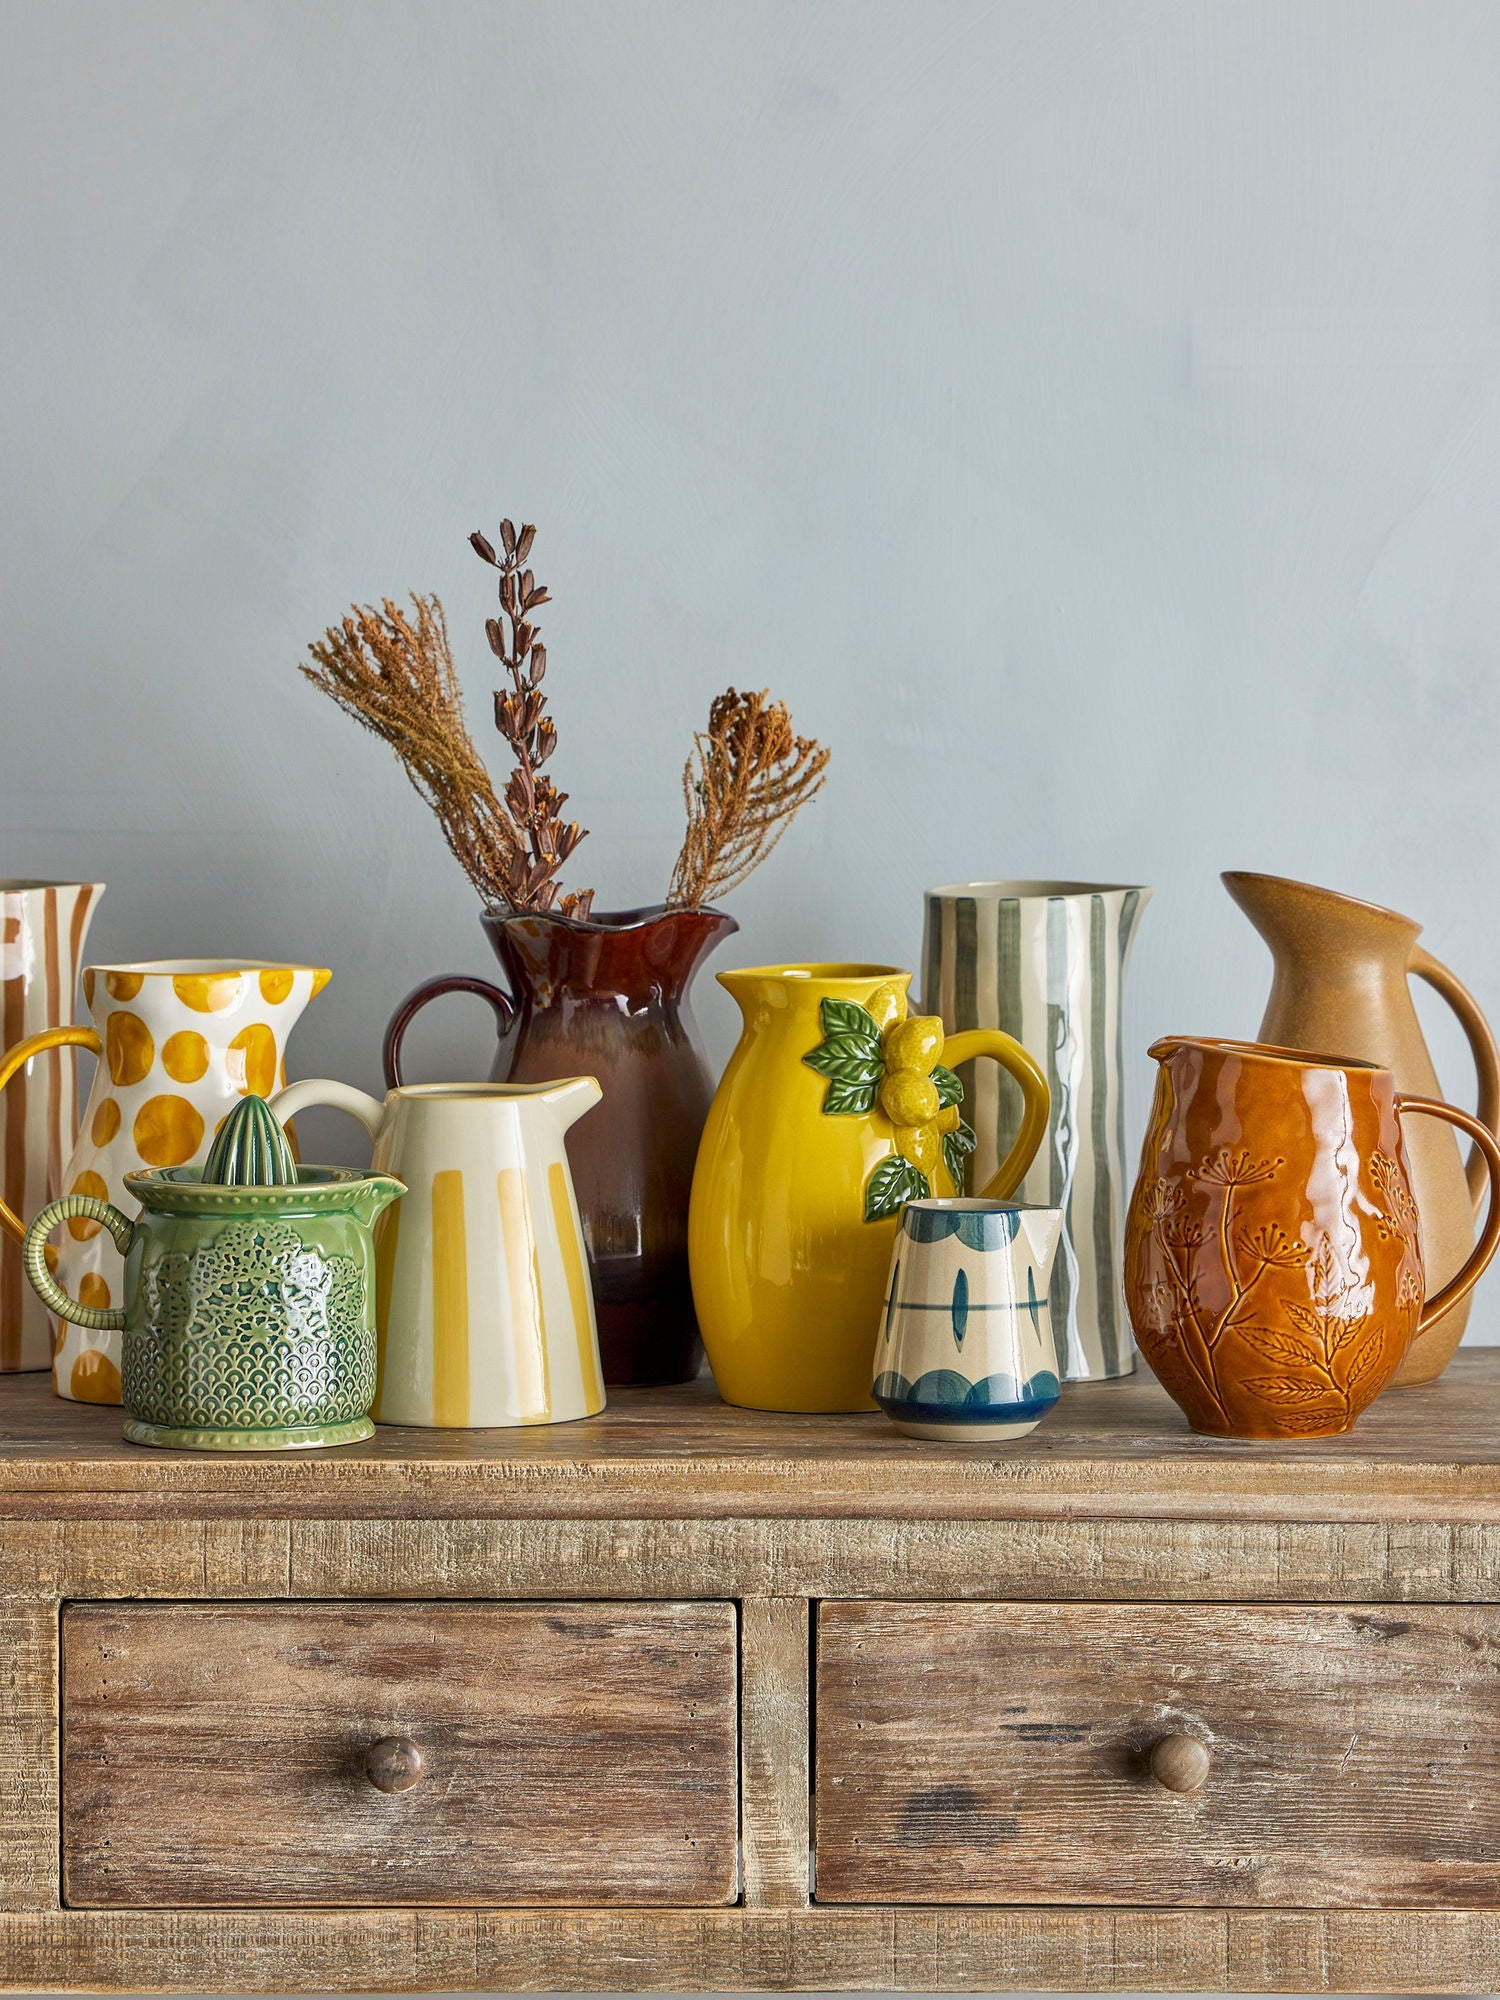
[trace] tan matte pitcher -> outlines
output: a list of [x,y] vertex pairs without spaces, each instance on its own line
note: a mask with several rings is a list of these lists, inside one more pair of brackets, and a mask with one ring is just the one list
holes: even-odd
[[[1410,976],[1418,976],[1440,993],[1458,1017],[1470,1045],[1478,1078],[1477,1118],[1492,1131],[1500,1118],[1500,1057],[1493,1032],[1473,996],[1448,969],[1419,944],[1420,925],[1392,911],[1345,895],[1274,876],[1226,871],[1224,885],[1270,947],[1274,963],[1273,982],[1258,1039],[1301,1050],[1332,1051],[1389,1069],[1400,1092],[1431,1100],[1444,1096],[1411,999]],[[1465,1162],[1454,1130],[1430,1119],[1406,1127],[1406,1149],[1412,1192],[1419,1212],[1423,1254],[1430,1286],[1444,1286],[1464,1264],[1474,1246],[1477,1215],[1486,1191],[1485,1165],[1476,1146]],[[1466,1293],[1423,1334],[1394,1376],[1397,1387],[1425,1383],[1441,1374],[1461,1341],[1471,1305]]]

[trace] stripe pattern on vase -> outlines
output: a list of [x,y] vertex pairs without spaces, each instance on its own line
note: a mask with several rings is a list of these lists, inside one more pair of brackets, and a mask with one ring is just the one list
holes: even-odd
[[[105,885],[0,880],[0,1054],[35,1034],[75,1024],[75,994],[89,923]],[[0,1190],[12,1212],[25,1221],[63,1193],[64,1167],[74,1146],[77,1116],[75,1049],[54,1048],[27,1061],[0,1094]],[[0,1234],[0,1373],[47,1368],[52,1362],[55,1323],[24,1277],[21,1245]]]
[[[1142,886],[1033,881],[948,884],[927,893],[923,958],[924,1008],[941,1016],[946,1034],[981,1027],[1002,1029],[1020,1041],[1045,1072],[1052,1098],[1048,1135],[1016,1197],[1064,1211],[1063,1240],[1053,1268],[1050,1303],[1059,1374],[1066,1380],[1102,1379],[1130,1374],[1136,1353],[1123,1298],[1123,1230],[1126,1193],[1121,1002],[1124,977],[1139,918],[1152,892]],[[1022,1106],[991,1064],[961,1069],[977,1145],[970,1164],[970,1185],[981,1185],[1014,1141]]]

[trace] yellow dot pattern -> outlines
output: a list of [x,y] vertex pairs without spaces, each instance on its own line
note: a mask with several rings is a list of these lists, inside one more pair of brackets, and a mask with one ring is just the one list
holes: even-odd
[[112,998],[121,1001],[131,1000],[138,995],[144,982],[144,975],[137,972],[117,970],[107,972],[105,982],[107,991]]
[[90,1129],[91,1140],[96,1147],[105,1147],[116,1135],[121,1125],[121,1114],[119,1104],[115,1099],[106,1097],[98,1104]]
[[202,1115],[187,1098],[172,1094],[160,1094],[147,1099],[138,1112],[133,1123],[133,1139],[140,1158],[148,1166],[162,1168],[184,1165],[192,1161],[204,1136],[205,1122]]
[[[89,1196],[106,1200],[110,1197],[107,1184],[97,1172],[86,1170],[76,1175],[69,1190],[73,1194]],[[102,1224],[87,1218],[74,1217],[66,1223],[67,1230],[76,1241],[86,1242],[99,1233]]]
[[86,1272],[78,1282],[78,1299],[81,1304],[96,1309],[107,1309],[111,1302],[110,1287],[103,1276],[95,1272]]
[[181,1030],[169,1037],[162,1047],[162,1065],[169,1077],[180,1083],[195,1083],[207,1073],[210,1060],[209,1046],[204,1036],[194,1030]]
[[237,972],[176,975],[172,982],[177,998],[188,1008],[199,1013],[218,1013],[232,1006],[241,996],[247,975]]
[[274,1034],[267,1024],[258,1022],[248,1025],[229,1044],[229,1073],[239,1093],[268,1097],[275,1090],[278,1053]]
[[127,1011],[114,1011],[107,1017],[105,1037],[105,1054],[111,1080],[120,1088],[141,1082],[150,1071],[155,1055],[154,1039],[139,1015]]
[[295,974],[291,968],[265,968],[260,971],[258,983],[262,997],[269,1005],[279,1005],[288,997],[294,984]]
[[87,1349],[78,1355],[71,1370],[70,1393],[75,1401],[103,1404],[118,1404],[121,1400],[121,1384],[118,1364],[105,1353],[96,1349]]

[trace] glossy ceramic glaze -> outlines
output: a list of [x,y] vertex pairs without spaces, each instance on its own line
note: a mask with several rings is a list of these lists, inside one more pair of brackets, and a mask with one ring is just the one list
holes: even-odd
[[[136,1205],[124,1177],[135,1169],[202,1165],[219,1122],[247,1093],[266,1097],[284,1077],[285,1040],[307,1004],[329,979],[327,969],[241,959],[161,961],[86,968],[83,991],[96,1025],[39,1036],[8,1055],[4,1069],[57,1040],[77,1041],[100,1057],[73,1151],[62,1176],[65,1192],[110,1201],[130,1214]],[[110,1233],[83,1213],[70,1219],[56,1247],[53,1268],[64,1290],[93,1309],[110,1310],[123,1300],[124,1266]],[[61,1327],[52,1362],[54,1386],[65,1397],[104,1404],[121,1401],[119,1338],[109,1327]],[[0,1215],[0,1221],[19,1233],[22,1219]]]
[[1050,1276],[1064,1221],[1058,1209],[971,1199],[913,1201],[903,1212],[893,1254],[875,1362],[874,1399],[904,1433],[937,1441],[990,1444],[1018,1439],[1032,1431],[1057,1401],[1060,1392],[1049,1300]]
[[[1430,1099],[1443,1096],[1413,1003],[1410,980],[1413,974],[1433,986],[1457,1013],[1472,1051],[1478,1080],[1478,1117],[1493,1130],[1500,1115],[1500,1058],[1493,1033],[1475,999],[1452,973],[1418,943],[1421,926],[1393,911],[1324,889],[1267,875],[1227,872],[1224,885],[1267,943],[1273,958],[1273,979],[1259,1038],[1296,1049],[1335,1049],[1391,1070],[1399,1091]],[[1418,1209],[1429,1285],[1443,1285],[1462,1266],[1474,1243],[1476,1219],[1487,1188],[1483,1159],[1471,1149],[1466,1168],[1456,1134],[1430,1120],[1406,1132],[1408,1169]],[[1465,1297],[1413,1347],[1394,1379],[1398,1386],[1432,1381],[1446,1366],[1465,1332],[1470,1302]]]
[[[83,1042],[89,1031],[75,1029],[75,996],[86,935],[104,885],[0,880],[0,1078],[0,1199],[11,1217],[29,1217],[62,1191],[64,1167],[73,1149],[76,1129],[76,1058],[63,1041],[8,1063],[5,1054],[50,1028]],[[26,1282],[18,1233],[0,1226],[0,1373],[49,1367],[56,1324]]]
[[795,1411],[868,1410],[874,1345],[900,1210],[912,1198],[956,1193],[952,1172],[973,1142],[961,1118],[961,1088],[952,1066],[986,1054],[1012,1070],[1025,1094],[1029,1115],[1015,1147],[984,1195],[1004,1196],[1019,1182],[1046,1127],[1046,1086],[1030,1057],[1006,1035],[984,1032],[947,1039],[933,1017],[908,1017],[908,973],[887,965],[818,964],[758,968],[719,975],[744,1016],[742,1033],[712,1104],[693,1182],[689,1230],[693,1287],[700,1327],[720,1392],[732,1404]]
[[1167,1038],[1151,1048],[1160,1070],[1126,1231],[1126,1291],[1137,1338],[1154,1371],[1196,1429],[1216,1435],[1253,1438],[1324,1436],[1346,1431],[1392,1378],[1414,1340],[1472,1286],[1500,1244],[1500,1208],[1492,1198],[1481,1240],[1462,1270],[1424,1306],[1425,1280],[1416,1209],[1407,1172],[1403,1127],[1418,1113],[1446,1120],[1474,1136],[1494,1172],[1500,1170],[1500,1146],[1477,1120],[1444,1104],[1399,1097],[1388,1070],[1261,1044]]
[[[110,1203],[90,1196],[66,1196],[42,1211],[26,1234],[27,1276],[54,1312],[91,1330],[115,1332],[120,1338],[126,1439],[141,1444],[204,1450],[280,1450],[338,1445],[372,1435],[369,1410],[375,1387],[373,1226],[377,1215],[404,1192],[390,1176],[295,1165],[281,1132],[240,1145],[229,1128],[245,1120],[271,1121],[261,1099],[243,1101],[224,1121],[229,1142],[214,1149],[229,1178],[207,1182],[197,1167],[126,1174],[126,1188],[141,1210],[134,1223]],[[44,1239],[50,1227],[82,1217],[106,1228],[125,1259],[124,1307],[91,1308],[67,1297],[47,1270]],[[284,1181],[254,1179],[274,1162]]]
[[[1127,1188],[1121,1055],[1123,982],[1139,921],[1152,892],[1147,887],[1062,881],[954,882],[927,893],[923,961],[924,1001],[951,1031],[997,1027],[1019,1040],[1046,1075],[1052,1102],[1047,1135],[1019,1191],[1026,1202],[1058,1206],[1064,1213],[1063,1251],[1053,1263],[1051,1307],[1059,1373],[1069,1381],[1130,1374],[1136,1363],[1122,1287],[1123,1220]],[[964,1077],[977,1142],[973,1171],[982,1180],[1013,1144],[1022,1111],[1019,1096],[995,1070],[978,1069]]]
[[486,915],[481,921],[505,973],[509,992],[468,974],[444,977],[419,986],[398,1008],[386,1033],[386,1083],[402,1083],[401,1048],[406,1028],[419,1008],[444,991],[475,992],[492,1006],[501,1035],[491,1080],[532,1083],[592,1074],[604,1090],[600,1109],[569,1136],[568,1151],[587,1246],[606,1383],[668,1383],[690,1380],[702,1361],[688,1275],[686,1218],[694,1161],[713,1089],[689,1005],[692,979],[708,952],[738,928],[732,918],[713,910],[667,910],[657,907],[601,914],[586,923],[549,915]]
[[589,1076],[543,1085],[430,1085],[398,1088],[382,1102],[340,1083],[314,1079],[292,1086],[271,1107],[285,1117],[314,1104],[334,1105],[361,1119],[374,1138],[374,1165],[406,1183],[407,1198],[383,1219],[377,1233],[379,1385],[374,1411],[377,1421],[433,1427],[498,1427],[566,1422],[597,1414],[605,1403],[592,1299],[583,1254],[581,1223],[563,1145],[568,1128],[600,1101],[599,1085]]

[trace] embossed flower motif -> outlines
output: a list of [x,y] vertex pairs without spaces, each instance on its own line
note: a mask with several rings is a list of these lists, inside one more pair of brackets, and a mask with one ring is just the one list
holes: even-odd
[[1256,1184],[1271,1180],[1285,1161],[1281,1157],[1271,1160],[1254,1160],[1247,1152],[1222,1149],[1189,1171],[1190,1178],[1226,1188]]
[[1306,1264],[1311,1254],[1307,1246],[1299,1240],[1291,1238],[1277,1223],[1266,1223],[1254,1230],[1240,1233],[1236,1238],[1236,1246],[1243,1255],[1257,1259],[1264,1265],[1283,1268],[1299,1267]]

